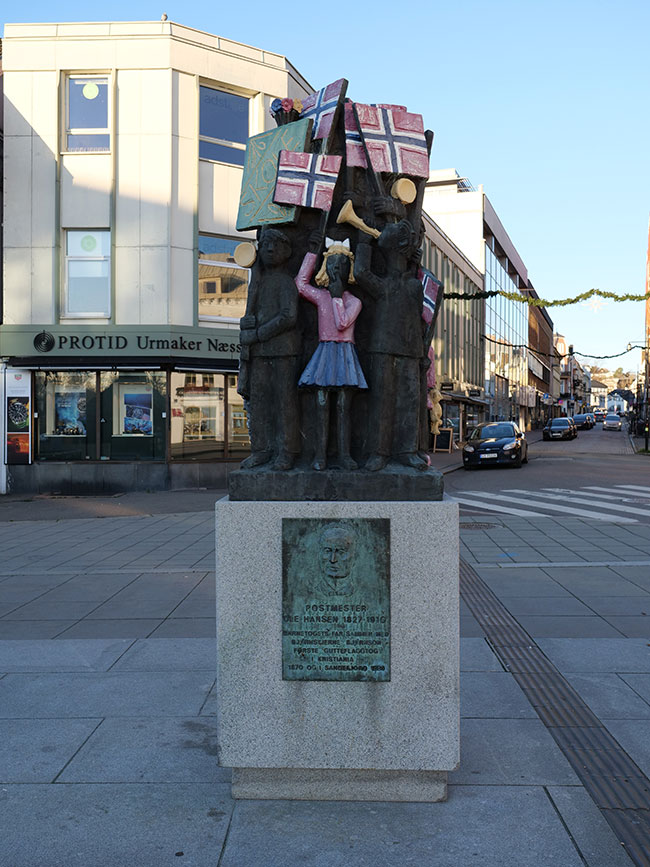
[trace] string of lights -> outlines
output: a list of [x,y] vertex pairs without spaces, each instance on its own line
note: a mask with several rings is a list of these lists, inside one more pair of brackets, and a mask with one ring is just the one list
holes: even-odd
[[621,296],[612,291],[593,288],[571,298],[552,300],[537,298],[517,292],[508,292],[501,290],[480,291],[472,293],[449,292],[444,290],[444,298],[470,301],[484,299],[499,295],[513,301],[524,303],[534,307],[557,307],[566,306],[583,302],[591,297],[596,296],[618,302],[632,301],[639,302],[650,300],[650,292],[643,294],[626,293]]
[[486,335],[484,339],[492,343],[508,347],[512,349],[527,349],[536,355],[548,358],[565,358],[577,355],[586,358],[591,358],[597,360],[606,360],[620,357],[635,349],[645,349],[645,347],[640,345],[631,345],[621,352],[610,355],[596,355],[575,350],[564,354],[546,353],[540,350],[534,349],[526,344],[512,344],[506,341],[499,340]]

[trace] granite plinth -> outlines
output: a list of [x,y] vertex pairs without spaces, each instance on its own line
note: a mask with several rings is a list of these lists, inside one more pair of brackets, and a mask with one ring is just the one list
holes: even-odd
[[408,771],[301,769],[287,769],[233,768],[232,794],[235,799],[278,799],[332,801],[347,801],[437,802],[447,799],[447,773],[443,771]]
[[334,501],[338,502],[399,501],[404,502],[423,501],[427,502],[443,500],[443,475],[439,470],[432,468],[422,471],[390,462],[382,471],[371,472],[330,469],[319,471],[299,468],[289,471],[275,471],[264,466],[249,470],[237,470],[229,475],[229,496],[231,501]]
[[[401,800],[425,801],[445,798],[445,773],[457,767],[459,759],[459,676],[458,505],[450,502],[233,502],[224,498],[216,504],[217,571],[217,720],[219,764],[235,768],[233,796],[243,798],[285,798]],[[282,679],[282,521],[286,518],[333,520],[380,518],[390,521],[390,682],[291,680]]]

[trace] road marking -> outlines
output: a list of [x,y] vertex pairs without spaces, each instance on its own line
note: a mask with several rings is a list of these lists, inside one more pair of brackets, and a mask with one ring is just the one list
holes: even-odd
[[505,506],[493,505],[478,502],[462,497],[447,495],[449,500],[465,505],[476,506],[481,508],[513,515],[541,517],[548,517],[540,513],[523,510]]
[[[650,518],[650,509],[646,509],[638,508],[627,505],[618,505],[610,502],[602,503],[593,502],[593,506],[597,508],[614,510],[615,511],[642,515]],[[569,496],[563,496],[564,501],[587,505],[591,505],[590,500],[586,503],[581,497]],[[550,493],[543,493],[540,491],[535,491],[533,496],[548,499],[557,500],[557,495]],[[520,489],[505,489],[505,493],[526,494],[530,492]]]
[[604,515],[590,511],[567,506],[557,506],[550,503],[539,504],[531,503],[531,499],[529,492],[524,491],[524,493],[529,494],[528,498],[524,499],[520,497],[504,496],[500,494],[485,493],[478,491],[466,491],[465,494],[470,496],[487,497],[492,497],[498,500],[503,500],[514,503],[522,503],[525,505],[537,505],[541,508],[565,514],[571,514],[589,518],[617,523],[639,523],[636,519],[613,515]]
[[645,486],[631,485],[618,485],[615,487],[625,489],[630,489],[642,491],[650,493],[650,487]]
[[637,487],[635,486],[617,486],[613,487],[593,486],[585,486],[584,491],[601,491],[611,493],[614,489],[620,490],[622,495],[626,494],[629,496],[635,494],[640,497],[642,491],[647,491],[650,496],[650,490],[646,489],[632,489]]
[[505,568],[528,568],[532,567],[545,569],[550,568],[574,568],[579,565],[580,569],[590,567],[602,567],[615,568],[626,567],[637,568],[650,566],[650,560],[630,561],[595,561],[573,560],[571,561],[541,561],[519,562],[506,562],[490,563],[482,562],[478,565],[481,570],[488,568],[502,569]]
[[[630,491],[624,491],[619,494],[615,494],[595,493],[591,490],[587,490],[583,488],[577,489],[553,488],[543,488],[540,490],[563,494],[574,494],[582,496],[608,500],[616,500],[626,502],[634,502],[638,503],[642,500],[647,500],[650,506],[650,494],[644,495]],[[603,489],[612,492],[615,488]]]

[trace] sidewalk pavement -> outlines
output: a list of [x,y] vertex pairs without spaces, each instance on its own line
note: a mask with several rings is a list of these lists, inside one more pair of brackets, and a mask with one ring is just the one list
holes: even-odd
[[[629,867],[632,862],[544,721],[490,639],[490,621],[473,602],[461,605],[461,766],[450,774],[449,801],[437,804],[252,801],[231,801],[228,769],[218,767],[215,742],[213,516],[206,500],[215,500],[215,492],[195,495],[129,495],[129,511],[96,518],[91,499],[69,498],[74,504],[52,500],[35,503],[31,519],[0,522],[0,794],[2,801],[1,867],[161,867],[186,864],[195,867],[460,867]],[[552,663],[643,774],[650,775],[650,524],[620,525],[573,519],[488,517],[461,519],[462,559],[473,567],[486,594],[495,593],[494,606],[515,617],[547,660]]]

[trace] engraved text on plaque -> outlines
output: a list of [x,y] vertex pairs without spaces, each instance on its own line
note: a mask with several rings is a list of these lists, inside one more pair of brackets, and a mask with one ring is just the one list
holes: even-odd
[[284,680],[390,681],[390,521],[386,519],[301,519],[285,518],[282,522],[283,592],[283,630],[282,675]]

